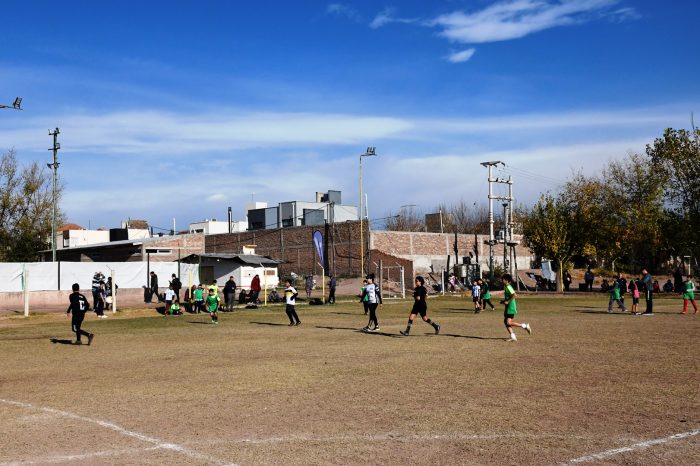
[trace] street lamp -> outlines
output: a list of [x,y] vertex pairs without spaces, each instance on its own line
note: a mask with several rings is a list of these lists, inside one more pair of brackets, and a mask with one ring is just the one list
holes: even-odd
[[362,157],[376,156],[376,147],[367,147],[366,152],[360,155],[360,165],[359,163],[360,170],[359,174],[360,190],[360,246],[361,268],[361,278],[363,277],[365,272],[364,267],[364,250],[363,227],[363,196],[362,173]]
[[7,105],[0,104],[0,108],[6,108],[18,110],[22,110],[21,106],[22,98],[20,97],[16,97],[16,98],[12,105],[11,106]]

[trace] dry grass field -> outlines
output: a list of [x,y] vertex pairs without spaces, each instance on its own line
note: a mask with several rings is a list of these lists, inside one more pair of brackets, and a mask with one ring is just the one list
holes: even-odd
[[297,306],[303,325],[289,328],[282,306],[221,314],[221,325],[211,325],[207,315],[164,317],[147,310],[127,310],[102,321],[89,314],[83,327],[97,334],[92,347],[71,345],[70,319],[58,314],[0,318],[0,465],[31,464],[509,464],[700,464],[700,363],[698,359],[700,316],[678,315],[680,298],[656,300],[656,316],[642,317],[606,313],[606,295],[574,297],[523,296],[519,300],[519,318],[533,325],[532,336],[520,331],[518,343],[506,342],[501,310],[473,314],[466,299],[448,296],[429,300],[430,315],[443,326],[437,337],[429,326],[417,321],[410,337],[401,337],[411,302],[387,302],[380,310],[381,333],[365,334],[357,331],[367,323],[359,304],[350,301],[331,306]]

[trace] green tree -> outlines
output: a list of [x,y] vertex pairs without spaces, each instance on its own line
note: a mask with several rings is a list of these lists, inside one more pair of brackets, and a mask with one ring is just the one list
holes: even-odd
[[536,255],[553,260],[557,270],[557,290],[562,291],[562,277],[564,264],[568,263],[572,257],[582,254],[585,242],[579,230],[580,221],[579,215],[574,206],[562,195],[555,197],[548,193],[542,196],[532,209],[527,216],[523,216],[523,236],[524,244],[532,250]]
[[676,256],[689,254],[697,257],[700,253],[700,184],[697,180],[700,169],[700,129],[695,128],[691,131],[682,129],[678,130],[669,128],[664,131],[663,137],[656,139],[653,144],[647,145],[646,152],[650,159],[653,169],[665,177],[664,190],[666,198],[666,221],[665,230],[669,240],[670,252]]
[[[0,156],[0,261],[7,262],[33,261],[37,259],[37,253],[48,248],[51,235],[52,201],[52,182],[50,174],[36,162],[24,167],[19,166],[14,149]],[[57,225],[62,221],[61,214],[57,213]]]

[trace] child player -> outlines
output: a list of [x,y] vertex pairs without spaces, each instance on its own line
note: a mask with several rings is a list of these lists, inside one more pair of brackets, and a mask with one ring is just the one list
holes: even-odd
[[526,323],[521,324],[514,321],[515,315],[517,314],[516,295],[512,285],[512,278],[510,274],[504,274],[502,278],[504,285],[504,300],[500,302],[505,305],[504,318],[504,323],[510,336],[510,341],[517,341],[517,338],[513,329],[514,326],[524,328],[530,335],[532,331],[530,324]]
[[285,310],[288,317],[290,321],[289,326],[300,325],[300,321],[298,316],[295,310],[295,300],[298,295],[297,291],[292,285],[291,280],[285,280],[285,304],[286,302]]
[[194,308],[196,313],[200,313],[204,307],[204,294],[203,285],[199,284],[197,288],[195,288],[193,292],[194,300]]
[[695,301],[694,297],[694,293],[695,285],[692,280],[692,276],[687,276],[684,285],[684,289],[683,296],[684,302],[682,314],[686,314],[688,302],[692,303],[694,310],[694,314],[698,314],[698,308]]
[[377,317],[377,307],[382,304],[381,290],[379,288],[374,282],[375,275],[370,273],[367,277],[367,284],[364,293],[363,298],[366,296],[368,302],[369,312],[369,320],[367,326],[361,329],[366,332],[372,332],[380,330]]
[[403,335],[408,337],[416,315],[420,314],[423,321],[431,325],[435,330],[435,334],[439,334],[440,329],[440,325],[427,317],[427,303],[426,301],[427,291],[424,286],[424,280],[422,276],[417,276],[415,282],[416,286],[413,293],[414,299],[414,303],[408,321],[407,326],[405,331],[399,331]]
[[206,301],[206,307],[209,312],[212,319],[212,324],[218,324],[218,316],[217,312],[219,308],[221,300],[220,299],[214,288],[209,288],[208,295]]
[[473,280],[472,285],[472,300],[474,304],[474,313],[480,313],[481,309],[481,305],[480,298],[481,288],[477,280]]
[[76,345],[82,345],[81,336],[83,335],[88,338],[87,344],[90,345],[94,338],[94,335],[81,329],[81,327],[85,314],[89,308],[89,304],[85,296],[79,292],[79,284],[76,283],[71,286],[73,291],[69,296],[70,304],[67,310],[67,314],[72,314],[72,329],[76,334]]
[[612,313],[613,302],[616,302],[619,308],[624,312],[628,312],[627,308],[624,305],[621,300],[620,287],[620,283],[616,280],[612,280],[612,287],[610,291],[610,297],[608,307],[608,313]]
[[495,308],[491,301],[491,297],[490,288],[488,281],[484,281],[481,279],[479,279],[478,282],[481,287],[482,297],[482,309],[485,310],[487,305],[490,306],[491,310],[494,310]]
[[638,309],[639,299],[640,295],[639,288],[635,279],[631,279],[628,286],[628,290],[632,297],[632,308],[631,310],[633,315],[639,315]]

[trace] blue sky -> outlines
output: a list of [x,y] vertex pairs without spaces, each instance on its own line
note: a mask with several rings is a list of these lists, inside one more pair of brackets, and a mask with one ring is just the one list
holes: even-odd
[[556,0],[348,2],[230,1],[28,1],[3,4],[3,27],[0,31],[0,103],[10,104],[16,95],[24,98],[24,111],[0,110],[0,150],[15,148],[22,161],[50,162],[48,128],[61,128],[60,175],[65,191],[61,206],[71,223],[113,227],[126,217],[147,219],[152,225],[170,227],[175,217],[179,228],[203,218],[224,218],[230,205],[240,220],[248,201],[313,200],[315,191],[342,190],[344,204],[359,204],[358,156],[368,146],[377,146],[378,157],[364,160],[364,184],[372,219],[384,217],[409,204],[429,213],[440,202],[484,203],[487,190],[482,160],[503,160],[507,166],[498,174],[514,176],[517,201],[531,204],[542,191],[553,190],[574,171],[596,172],[609,161],[643,149],[667,127],[690,127],[690,112],[700,113],[698,34],[694,22],[700,15],[700,1]]

